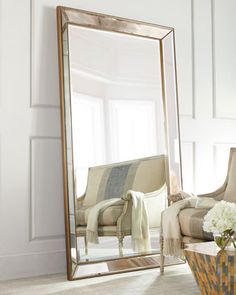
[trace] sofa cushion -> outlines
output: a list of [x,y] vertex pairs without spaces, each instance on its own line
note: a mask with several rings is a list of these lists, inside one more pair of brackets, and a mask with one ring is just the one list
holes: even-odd
[[[112,225],[116,225],[117,221],[123,210],[124,206],[125,205],[113,205],[115,206],[111,206],[100,212],[98,220],[98,225],[105,225],[107,226]],[[76,220],[77,226],[86,225],[87,225],[88,217],[89,212],[92,207],[84,206],[75,211],[77,212],[77,216]]]
[[209,209],[186,208],[186,209],[181,210],[179,214],[179,219],[182,235],[189,236],[193,238],[207,240],[213,240],[213,236],[212,233],[208,233],[204,231],[202,227],[203,223],[203,219],[204,217],[207,213]]
[[200,239],[195,238],[187,236],[184,236],[182,240],[182,241],[184,244],[188,244],[199,243],[206,242],[206,240]]

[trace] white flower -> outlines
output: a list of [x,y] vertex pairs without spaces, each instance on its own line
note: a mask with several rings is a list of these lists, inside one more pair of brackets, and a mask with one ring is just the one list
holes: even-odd
[[236,231],[236,205],[235,203],[231,203],[224,201],[222,201],[218,203],[205,215],[203,225],[203,230],[207,232],[213,232],[213,234],[221,234],[226,230],[232,229],[232,230]]

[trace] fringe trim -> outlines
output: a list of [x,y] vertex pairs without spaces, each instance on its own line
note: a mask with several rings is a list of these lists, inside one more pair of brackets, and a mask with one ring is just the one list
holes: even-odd
[[99,244],[98,236],[97,232],[92,231],[90,230],[86,230],[86,233],[87,241],[91,243],[98,244]]
[[175,239],[171,238],[169,239],[164,239],[164,245],[163,254],[166,256],[173,256],[178,258],[182,258],[184,257],[183,248],[183,244],[181,239]]

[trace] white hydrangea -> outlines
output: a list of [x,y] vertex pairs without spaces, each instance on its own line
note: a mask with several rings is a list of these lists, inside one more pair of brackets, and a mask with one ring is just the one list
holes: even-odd
[[236,205],[235,203],[231,203],[224,201],[222,201],[218,203],[210,210],[209,211],[204,218],[203,226],[203,230],[207,232],[211,232],[215,235],[216,234],[221,234],[226,230],[232,229],[232,230],[236,232]]

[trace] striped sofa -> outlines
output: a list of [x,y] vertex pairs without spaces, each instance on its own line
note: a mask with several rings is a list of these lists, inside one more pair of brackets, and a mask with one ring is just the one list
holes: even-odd
[[[178,217],[182,235],[183,239],[183,248],[184,244],[202,242],[206,241],[213,240],[213,235],[204,231],[202,227],[204,217],[211,208],[183,208],[180,212]],[[230,153],[228,166],[228,170],[225,182],[219,189],[211,193],[206,194],[198,195],[199,198],[212,198],[217,201],[224,200],[228,202],[236,202],[236,148],[231,148]],[[177,194],[168,197],[171,203],[176,202],[181,199],[181,194]],[[162,257],[161,262],[161,274],[164,270],[164,258],[162,254],[163,246],[162,236],[161,239],[161,253]]]
[[[200,240],[204,241],[209,240],[213,240],[213,234],[203,231],[202,227],[203,223],[203,219],[209,210],[210,209],[198,208],[186,208],[180,211],[179,220],[182,233],[184,237],[184,242],[188,242]],[[227,176],[225,181],[223,185],[219,189],[214,192],[209,194],[200,195],[197,197],[204,197],[213,198],[218,201],[223,200],[230,202],[236,202],[236,148],[231,148],[230,153]]]
[[[163,191],[159,189],[166,187],[166,155],[157,155],[159,156],[150,157],[129,161],[112,164],[93,167],[89,168],[87,186],[85,194],[77,199],[76,214],[76,230],[77,236],[84,236],[85,240],[85,250],[87,255],[88,251],[86,237],[86,227],[88,219],[88,214],[92,207],[102,200],[113,198],[120,198],[120,202],[101,211],[98,220],[98,236],[115,236],[118,238],[120,255],[122,255],[123,243],[123,238],[128,235],[131,235],[131,221],[132,201],[124,200],[122,198],[130,189],[146,193],[155,192],[147,195],[146,204],[148,212],[149,226],[152,228],[160,226],[160,200],[159,195],[154,191]],[[166,188],[164,192],[166,195]]]

